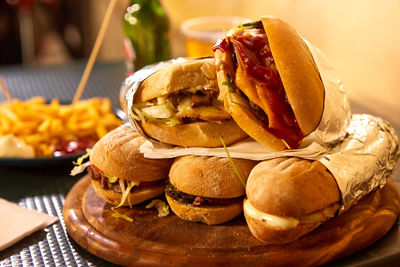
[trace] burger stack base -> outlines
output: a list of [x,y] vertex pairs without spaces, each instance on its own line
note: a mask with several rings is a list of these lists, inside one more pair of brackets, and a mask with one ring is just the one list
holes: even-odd
[[[285,227],[272,227],[281,234],[284,228],[296,233],[280,239],[279,235],[259,239],[269,243],[290,242],[304,235],[325,221],[345,211],[370,192],[384,186],[397,162],[399,153],[397,136],[390,124],[379,118],[367,115],[351,115],[341,81],[332,73],[332,69],[321,52],[299,36],[291,26],[277,18],[264,16],[260,21],[245,24],[230,30],[226,36],[217,42],[213,49],[220,92],[219,98],[223,99],[225,108],[242,129],[258,142],[279,151],[266,150],[264,155],[261,150],[255,153],[245,146],[232,146],[236,157],[257,160],[264,160],[288,157],[287,163],[278,168],[282,174],[296,170],[288,175],[286,180],[271,168],[263,173],[274,178],[266,179],[269,183],[274,184],[273,188],[264,188],[258,185],[248,192],[252,199],[246,205],[251,213],[261,221],[279,221]],[[140,148],[147,157],[168,157],[168,153],[175,156],[188,154],[220,156],[226,152],[222,149],[190,148],[164,148],[154,144],[154,150],[149,152],[148,142]],[[268,193],[277,190],[278,195],[272,202]],[[336,100],[341,109],[334,114]],[[352,165],[350,161],[358,162],[360,165]],[[302,204],[294,208],[296,201]],[[253,203],[257,202],[258,209],[254,208]],[[263,222],[260,224],[268,227],[268,223]],[[307,178],[298,179],[299,175]],[[319,73],[319,67],[324,71]]]
[[63,215],[68,232],[77,243],[89,252],[110,262],[124,266],[258,266],[312,266],[321,265],[350,255],[369,246],[387,234],[384,241],[378,243],[364,252],[343,260],[342,264],[379,262],[384,257],[397,253],[398,249],[390,245],[397,243],[397,231],[388,232],[397,219],[400,207],[399,196],[395,185],[391,180],[380,190],[373,191],[344,213],[324,223],[309,233],[294,241],[282,244],[266,245],[252,235],[242,215],[228,222],[216,225],[210,225],[183,220],[173,214],[160,218],[154,209],[145,209],[144,205],[135,205],[130,208],[121,207],[118,211],[134,218],[133,223],[113,217],[110,204],[96,194],[91,184],[90,178],[86,177],[79,181],[67,195],[63,209]]

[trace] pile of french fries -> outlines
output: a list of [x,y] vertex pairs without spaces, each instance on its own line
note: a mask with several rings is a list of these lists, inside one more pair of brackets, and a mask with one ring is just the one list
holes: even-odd
[[53,100],[48,104],[43,97],[34,97],[25,101],[14,99],[0,104],[0,136],[11,134],[18,138],[22,139],[26,144],[32,146],[35,152],[35,157],[51,157],[53,154],[57,145],[63,142],[67,142],[83,138],[91,138],[98,140],[108,132],[122,124],[121,120],[116,117],[112,111],[110,99],[104,98],[93,98],[80,101],[74,104],[64,105],[60,104],[58,100]]

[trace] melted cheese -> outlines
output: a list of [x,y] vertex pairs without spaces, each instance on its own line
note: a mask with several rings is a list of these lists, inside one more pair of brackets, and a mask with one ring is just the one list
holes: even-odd
[[299,220],[295,218],[291,217],[282,217],[262,212],[258,210],[246,199],[244,202],[244,210],[246,211],[247,215],[253,218],[254,219],[264,223],[272,227],[287,229],[296,227],[299,223]]
[[176,117],[181,118],[194,118],[203,120],[208,121],[220,121],[232,118],[231,117],[224,107],[222,103],[214,100],[213,105],[209,106],[203,106],[192,108],[190,104],[190,97],[186,97],[179,103],[178,110]]
[[255,85],[252,80],[248,78],[242,69],[239,64],[236,72],[235,81],[235,85],[246,95],[249,100],[257,105],[261,108],[263,109],[263,105],[257,93],[257,90]]
[[246,199],[244,202],[244,208],[248,216],[249,216],[270,226],[280,228],[287,229],[296,227],[300,223],[320,223],[325,221],[330,218],[334,217],[335,214],[339,207],[339,203],[334,203],[318,211],[302,216],[298,218],[292,217],[283,217],[270,214],[262,212],[258,210]]

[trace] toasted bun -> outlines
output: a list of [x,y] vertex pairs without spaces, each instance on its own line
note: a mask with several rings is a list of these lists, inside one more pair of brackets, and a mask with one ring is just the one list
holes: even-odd
[[247,224],[252,234],[258,239],[264,243],[269,244],[279,244],[288,243],[298,239],[299,238],[310,232],[314,229],[320,225],[320,222],[312,223],[304,223],[300,224],[293,228],[286,229],[282,228],[272,227],[265,223],[259,220],[255,219],[248,215],[246,209],[244,209],[244,213]]
[[[248,227],[254,236],[263,242],[267,244],[279,244],[288,243],[296,240],[310,232],[335,214],[338,209],[339,205],[337,204],[331,205],[327,207],[322,211],[320,211],[298,218],[299,222],[295,227],[280,227],[276,225],[271,225],[266,221],[260,220],[260,218],[253,217],[249,211],[247,206],[245,203],[244,208],[244,213]],[[284,219],[286,217],[278,217]],[[245,202],[250,200],[245,199]]]
[[242,202],[236,202],[230,205],[216,206],[205,206],[195,207],[191,205],[187,205],[179,202],[172,198],[167,194],[165,194],[169,205],[172,211],[179,217],[184,220],[195,222],[200,222],[205,223],[209,225],[220,224],[228,221],[234,218],[239,215],[242,211]]
[[174,145],[190,147],[221,147],[222,145],[220,138],[222,137],[227,145],[234,143],[242,139],[248,135],[245,132],[241,130],[234,120],[225,120],[227,121],[215,122],[206,122],[206,121],[183,124],[172,126],[160,123],[142,122],[140,124],[145,133],[155,139],[161,142]]
[[205,58],[203,59],[197,59],[183,60],[159,70],[142,82],[135,94],[134,103],[144,102],[160,96],[163,96],[183,89],[192,88],[199,86],[214,87],[218,87],[214,62],[213,58]]
[[327,206],[340,201],[340,193],[336,181],[330,172],[318,161],[314,161],[291,157],[284,157],[264,161],[256,165],[250,173],[246,189],[247,197],[254,207],[263,212],[279,216],[288,217],[300,217],[322,209]]
[[[171,167],[169,175],[170,183],[182,192],[193,195],[211,198],[233,198],[242,196],[245,192],[245,189],[234,173],[233,168],[228,158],[194,156],[190,155],[177,158]],[[237,170],[244,183],[246,183],[248,175],[257,162],[255,161],[244,159],[232,159]]]
[[[134,98],[134,103],[144,102],[160,96],[163,96],[185,89],[201,87],[218,88],[218,84],[216,78],[216,73],[213,58],[206,58],[202,59],[193,59],[178,61],[177,63],[167,66],[156,72],[143,81],[136,92]],[[227,144],[231,144],[248,136],[232,119],[214,122],[208,121],[200,121],[172,126],[161,123],[157,123],[146,121],[139,122],[139,125],[145,134],[154,139],[167,144],[190,147],[222,147],[220,137],[223,137]],[[231,117],[226,114],[227,118]]]
[[146,139],[130,128],[125,126],[122,126],[108,133],[97,142],[91,151],[90,160],[92,164],[104,172],[106,175],[120,178],[121,179],[129,181],[154,181],[167,178],[169,170],[173,160],[171,159],[152,159],[144,158],[143,154],[140,153],[139,148],[145,141]]
[[[270,47],[289,102],[293,110],[295,117],[304,136],[315,130],[319,123],[323,113],[324,97],[324,87],[319,75],[319,71],[307,46],[303,40],[291,26],[277,18],[271,17],[263,17],[262,22],[267,35]],[[243,98],[240,92],[230,92],[229,84],[225,82],[232,80],[228,77],[235,77],[236,73],[230,53],[215,48],[214,55],[217,68],[217,77],[220,90],[220,96],[224,99],[225,107],[229,112],[233,118],[243,130],[256,140],[261,143],[277,150],[281,150],[285,148],[285,144],[280,140],[263,128],[264,127],[250,111],[248,101]]]
[[249,176],[247,187],[246,186],[247,199],[256,210],[266,214],[287,218],[293,218],[300,221],[295,227],[283,227],[271,225],[259,218],[255,218],[250,211],[250,207],[245,205],[244,211],[246,220],[249,227],[254,236],[266,243],[285,243],[293,241],[313,230],[329,218],[334,216],[339,207],[340,195],[338,187],[334,178],[330,172],[318,161],[312,161],[296,158],[279,158],[268,160],[260,163],[254,167]]
[[322,116],[324,103],[324,86],[321,80],[318,69],[315,63],[312,55],[305,42],[289,24],[277,18],[265,16],[261,19],[266,33],[268,37],[269,45],[289,101],[303,134],[306,135],[315,130],[319,123]]
[[[165,183],[161,182],[154,185],[148,186],[139,186],[134,188],[128,196],[126,200],[122,206],[136,205],[150,199],[154,198],[163,194],[165,189]],[[101,197],[108,202],[114,205],[117,205],[121,203],[122,194],[109,190],[102,188],[100,182],[97,180],[92,179],[92,185],[97,195]]]

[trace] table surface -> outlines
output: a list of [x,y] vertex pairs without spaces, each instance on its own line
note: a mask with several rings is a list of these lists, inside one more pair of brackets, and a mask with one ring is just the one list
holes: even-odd
[[[66,195],[71,187],[82,177],[72,177],[68,175],[73,163],[66,162],[55,166],[17,167],[0,166],[0,197],[26,207],[60,217],[60,222],[35,233],[0,253],[0,266],[52,266],[56,265],[77,266],[111,266],[113,265],[85,251],[68,236],[62,218],[62,208]],[[24,99],[39,95],[49,98],[56,98],[66,101],[71,100],[84,69],[83,61],[50,68],[25,68],[17,66],[0,68],[0,74],[3,78],[13,97]],[[400,262],[400,225],[398,220],[392,230],[381,240],[369,248],[347,258],[331,264],[333,266],[373,266],[391,263]],[[119,108],[119,89],[125,76],[125,65],[120,62],[103,62],[95,65],[82,98],[87,98],[97,96],[109,97],[114,107]],[[352,103],[353,113],[369,113],[368,107]],[[394,176],[397,184],[400,189],[400,171],[397,167]],[[397,131],[400,132],[400,115],[398,120],[390,121]],[[388,114],[384,106],[381,112],[375,115]],[[0,103],[6,98],[0,93]]]

